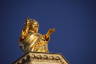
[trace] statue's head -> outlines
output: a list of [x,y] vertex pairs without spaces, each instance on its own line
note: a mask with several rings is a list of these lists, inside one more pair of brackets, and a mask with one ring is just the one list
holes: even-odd
[[31,25],[30,29],[31,27],[34,31],[35,32],[37,33],[39,28],[39,25],[37,21],[33,19],[31,21]]
[[28,18],[26,22],[29,26],[29,30],[33,32],[37,33],[39,28],[39,23],[34,19],[32,19]]

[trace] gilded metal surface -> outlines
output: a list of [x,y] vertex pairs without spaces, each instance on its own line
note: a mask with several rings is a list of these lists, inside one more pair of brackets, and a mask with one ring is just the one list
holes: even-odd
[[68,64],[68,61],[64,58],[66,57],[61,56],[63,55],[58,54],[44,53],[37,53],[29,52],[17,60],[13,63],[11,64]]
[[55,31],[54,27],[53,29],[49,29],[47,33],[44,35],[43,35],[39,33],[38,34],[39,25],[37,21],[33,19],[27,18],[24,26],[20,35],[20,46],[23,51],[26,52],[30,51],[35,52],[45,52],[45,53],[49,52],[48,49],[48,42],[50,38],[50,35]]
[[53,27],[53,29],[49,29],[47,33],[43,35],[39,33],[38,34],[39,25],[37,21],[33,19],[27,18],[25,23],[21,32],[19,40],[21,42],[19,43],[21,48],[25,53],[22,57],[19,58],[14,62],[11,64],[68,64],[68,61],[65,59],[66,58],[59,54],[57,54],[47,53],[49,52],[48,49],[48,42],[50,39],[51,34],[56,31],[55,30]]

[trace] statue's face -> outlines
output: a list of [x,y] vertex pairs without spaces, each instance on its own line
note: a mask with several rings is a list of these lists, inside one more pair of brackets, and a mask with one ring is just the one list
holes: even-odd
[[39,26],[38,23],[34,23],[32,26],[35,32],[37,33],[38,31]]
[[35,21],[31,23],[30,29],[36,33],[38,32],[39,25],[37,21],[36,23]]

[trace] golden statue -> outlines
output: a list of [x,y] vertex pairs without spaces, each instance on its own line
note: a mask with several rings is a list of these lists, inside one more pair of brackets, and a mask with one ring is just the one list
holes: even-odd
[[43,35],[39,33],[38,34],[39,25],[37,21],[33,19],[27,18],[25,24],[23,28],[19,39],[21,40],[19,40],[20,42],[20,48],[25,52],[31,51],[34,52],[43,52],[48,53],[49,52],[48,49],[48,42],[50,38],[50,36],[54,31],[55,33],[55,29],[53,28],[54,29],[49,29],[47,33],[48,34]]
[[[20,44],[19,42],[21,49],[26,53],[21,57],[17,59],[17,60],[12,63],[13,64],[68,64],[67,60],[61,55],[56,53],[52,54],[54,53],[49,53],[48,46],[48,42],[50,39],[51,34],[56,31],[55,30],[54,28],[50,29],[49,29],[47,33],[43,35],[43,34],[38,33],[39,25],[37,21],[33,19],[27,18],[22,30],[21,34],[20,35],[20,39],[19,37]],[[36,53],[39,52],[41,53]]]

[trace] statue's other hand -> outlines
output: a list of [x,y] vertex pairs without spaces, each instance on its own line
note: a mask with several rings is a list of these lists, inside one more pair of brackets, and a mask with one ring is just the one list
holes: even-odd
[[55,33],[55,28],[52,28],[48,30],[47,35],[48,36],[50,36],[54,31]]
[[50,33],[55,32],[55,28],[52,28],[47,31]]
[[50,36],[54,31],[55,33],[55,28],[51,28],[51,30],[50,28],[45,36],[44,34],[44,36],[47,42],[50,38]]

